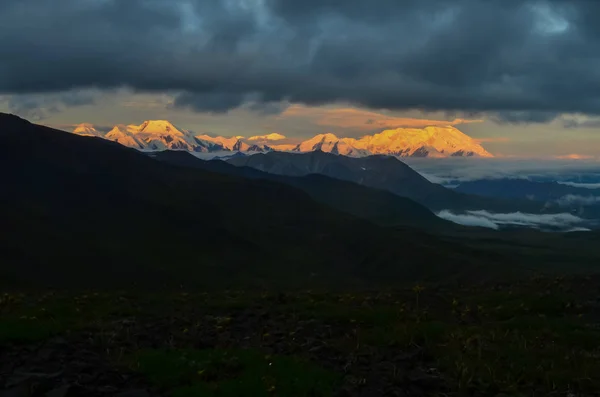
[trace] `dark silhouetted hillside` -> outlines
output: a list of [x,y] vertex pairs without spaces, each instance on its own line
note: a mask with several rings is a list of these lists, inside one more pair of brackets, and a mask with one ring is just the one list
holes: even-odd
[[354,183],[318,174],[311,174],[301,177],[296,177],[272,174],[248,167],[237,167],[220,160],[203,161],[184,151],[165,151],[151,154],[153,158],[176,165],[202,169],[210,171],[256,179],[266,179],[290,185],[302,190],[309,194],[314,200],[359,217],[387,226],[413,226],[423,228],[452,228],[456,225],[438,217],[425,207],[409,199],[395,195],[388,191],[371,188]]

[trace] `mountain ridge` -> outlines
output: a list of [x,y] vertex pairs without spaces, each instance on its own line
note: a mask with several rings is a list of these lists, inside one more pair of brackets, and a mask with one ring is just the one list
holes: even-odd
[[407,226],[419,228],[454,229],[457,225],[440,218],[424,206],[410,199],[393,194],[384,190],[371,188],[355,183],[334,178],[320,174],[309,174],[305,176],[289,176],[267,173],[251,167],[236,166],[224,161],[216,159],[210,160],[202,160],[184,151],[162,151],[149,154],[152,158],[175,165],[201,169],[226,174],[241,176],[245,178],[271,180],[295,187],[306,192],[316,201],[361,218],[386,226]]
[[317,151],[302,153],[273,152],[247,156],[235,156],[225,160],[232,165],[251,167],[268,173],[291,176],[302,176],[312,174],[320,174],[374,188],[388,191],[415,201],[434,211],[449,209],[460,211],[484,209],[495,212],[509,212],[522,211],[536,213],[553,210],[541,203],[525,200],[505,200],[468,194],[452,190],[431,182],[395,156],[381,154],[358,158]]
[[313,151],[320,151],[354,157],[362,157],[377,154],[383,154],[401,157],[494,157],[475,140],[452,126],[430,126],[422,128],[403,128],[389,129],[378,133],[357,138],[339,137],[330,132],[318,134],[313,137],[297,143],[290,143],[283,134],[276,133],[247,137],[237,135],[230,137],[212,136],[205,133],[199,134],[179,128],[166,120],[146,120],[140,125],[117,125],[110,131],[104,135],[94,129],[93,125],[86,123],[76,126],[72,133],[86,136],[90,135],[102,137],[136,149],[153,151],[162,150],[185,150],[191,152],[214,153],[224,151],[248,153],[263,153],[271,151],[287,151],[303,153]]

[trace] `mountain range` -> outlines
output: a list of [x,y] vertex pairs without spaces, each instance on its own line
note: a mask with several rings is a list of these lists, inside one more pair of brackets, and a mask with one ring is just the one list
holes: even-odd
[[[323,203],[332,192],[320,189],[318,185],[328,185],[324,177],[297,183],[311,185],[312,195],[286,183],[176,164],[158,160],[147,154],[98,137],[83,137],[31,123],[15,116],[0,114],[0,143],[3,150],[0,167],[8,171],[0,191],[0,222],[3,226],[0,241],[1,283],[61,286],[128,285],[224,285],[272,283],[326,285],[364,283],[370,280],[423,280],[429,273],[438,277],[472,277],[479,250],[448,242],[418,229],[389,228],[339,209]],[[408,211],[432,216],[424,207],[400,198],[343,182],[353,192],[359,192],[376,207],[380,197],[408,205]],[[321,195],[320,202],[312,198]]]
[[301,142],[293,142],[280,134],[276,133],[246,138],[242,136],[223,137],[196,133],[179,128],[165,120],[148,120],[139,125],[117,125],[105,134],[90,124],[84,123],[75,127],[73,133],[85,136],[95,136],[118,142],[123,145],[137,149],[154,151],[167,149],[206,153],[232,152],[255,153],[274,151],[307,152],[320,151],[355,157],[359,157],[377,154],[383,154],[401,157],[472,157],[493,157],[478,142],[452,126],[433,126],[422,128],[403,128],[389,129],[373,135],[366,135],[360,138],[340,138],[331,133],[320,134]]
[[[294,156],[302,163],[330,163],[325,167],[341,175],[352,175],[361,160],[373,165],[375,171],[361,183],[308,172],[298,176],[267,174],[255,168],[232,165],[220,160],[203,161],[184,151],[142,152],[92,135],[85,137],[30,123],[16,116],[0,113],[0,167],[6,171],[0,191],[0,284],[73,288],[104,287],[194,287],[307,287],[380,286],[421,281],[493,279],[545,269],[580,269],[597,264],[596,232],[565,236],[528,230],[493,231],[461,226],[446,229],[447,222],[433,219],[431,212],[420,204],[375,186],[375,173],[391,169],[392,181],[410,184],[415,172],[394,157],[380,155],[359,159],[319,152],[296,154],[273,152],[244,157],[267,160],[279,155]],[[330,159],[352,160],[354,165],[337,164]],[[444,192],[430,185],[433,194]],[[291,171],[301,164],[290,163]]]
[[460,193],[430,182],[398,159],[398,157],[429,155],[428,151],[419,146],[423,137],[430,136],[429,145],[436,145],[438,155],[444,151],[438,142],[452,143],[454,150],[460,147],[468,147],[472,150],[459,149],[459,155],[473,155],[475,149],[480,156],[490,155],[470,138],[453,127],[428,127],[421,129],[402,129],[390,130],[360,139],[344,138],[340,139],[332,134],[322,134],[294,146],[287,143],[279,143],[286,140],[285,136],[277,133],[246,138],[239,136],[229,137],[212,137],[205,134],[199,135],[182,129],[165,120],[151,120],[138,125],[116,126],[103,135],[90,124],[79,125],[73,132],[80,135],[104,138],[146,152],[154,153],[166,150],[186,151],[192,153],[207,153],[209,158],[223,159],[237,166],[247,166],[271,174],[294,177],[319,174],[373,188],[385,190],[399,196],[411,199],[433,211],[450,210],[458,211],[483,209],[498,212],[524,211],[534,213],[558,211],[557,206],[549,206],[528,200],[504,200],[493,197],[481,197]]

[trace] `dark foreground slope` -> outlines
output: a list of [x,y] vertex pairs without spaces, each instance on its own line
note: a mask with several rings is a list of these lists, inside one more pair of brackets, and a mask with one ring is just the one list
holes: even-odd
[[460,226],[438,217],[425,207],[407,198],[398,196],[388,191],[371,188],[354,183],[318,174],[311,174],[300,177],[287,176],[268,173],[249,167],[237,167],[220,160],[204,161],[184,151],[164,151],[150,154],[155,159],[175,165],[200,169],[231,175],[255,179],[264,179],[282,183],[295,187],[307,193],[315,200],[331,207],[385,226],[410,226],[420,228],[454,230]]
[[274,152],[249,156],[238,156],[230,158],[228,162],[237,166],[247,166],[263,171],[280,175],[299,176],[316,173],[339,179],[353,182],[370,187],[389,191],[397,195],[409,198],[435,211],[444,209],[461,210],[478,210],[483,209],[496,212],[510,212],[517,211],[537,213],[550,210],[544,204],[525,200],[505,200],[459,193],[435,183],[430,182],[403,162],[391,156],[377,155],[360,158],[355,158],[317,151],[300,154],[296,153]]
[[154,160],[139,152],[105,140],[78,136],[29,123],[14,116],[1,114],[0,119],[1,168],[4,173],[3,188],[0,192],[0,222],[2,226],[0,244],[1,282],[76,286],[95,285],[218,285],[278,283],[344,284],[374,281],[397,282],[427,278],[477,277],[478,270],[493,264],[498,255],[486,253],[454,243],[447,243],[422,232],[390,230],[358,219],[317,203],[303,192],[283,184],[173,166]]

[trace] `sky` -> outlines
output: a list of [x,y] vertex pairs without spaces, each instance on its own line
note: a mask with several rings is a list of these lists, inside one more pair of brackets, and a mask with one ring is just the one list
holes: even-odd
[[355,137],[395,127],[451,124],[481,142],[486,149],[500,157],[600,156],[600,27],[600,2],[587,0],[302,0],[1,0],[0,11],[0,110],[66,129],[83,121],[105,128],[118,124],[139,124],[146,119],[168,119],[176,125],[200,133],[249,136],[275,132],[303,139],[325,131]]

